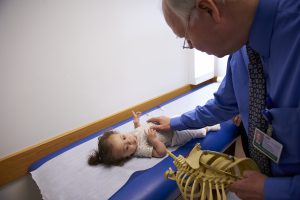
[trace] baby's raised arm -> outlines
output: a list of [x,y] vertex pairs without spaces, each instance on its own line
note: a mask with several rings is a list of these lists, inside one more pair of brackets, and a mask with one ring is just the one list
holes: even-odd
[[160,141],[156,136],[156,131],[154,129],[150,128],[149,130],[148,128],[147,138],[148,142],[153,146],[152,155],[154,157],[160,158],[165,156],[166,154],[166,148],[165,144]]
[[134,128],[136,128],[140,127],[140,118],[141,112],[137,111],[139,112],[132,111],[133,118]]

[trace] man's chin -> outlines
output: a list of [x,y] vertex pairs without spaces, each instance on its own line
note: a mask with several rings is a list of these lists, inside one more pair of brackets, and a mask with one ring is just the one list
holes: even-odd
[[216,53],[213,55],[219,58],[221,58],[228,55],[229,54],[223,53]]

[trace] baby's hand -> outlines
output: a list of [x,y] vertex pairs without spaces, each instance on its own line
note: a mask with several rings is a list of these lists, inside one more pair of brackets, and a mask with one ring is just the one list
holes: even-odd
[[141,117],[141,112],[137,111],[139,112],[132,111],[133,118],[133,122],[135,123],[139,123],[140,115]]
[[156,133],[157,133],[154,129],[150,128],[149,127],[147,134],[147,139],[151,144],[151,140],[152,141],[156,139]]

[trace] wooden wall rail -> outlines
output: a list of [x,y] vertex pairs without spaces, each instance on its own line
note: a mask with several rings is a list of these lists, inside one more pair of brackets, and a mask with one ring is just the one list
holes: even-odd
[[216,77],[196,86],[188,85],[179,88],[155,98],[151,99],[147,101],[114,114],[107,117],[86,125],[82,127],[64,133],[40,143],[29,147],[17,152],[0,159],[0,187],[14,180],[27,174],[28,172],[28,167],[34,162],[45,156],[58,150],[74,142],[83,138],[100,130],[108,127],[121,121],[131,117],[131,110],[144,111],[152,108],[169,100],[187,92],[193,89],[208,83],[216,82]]

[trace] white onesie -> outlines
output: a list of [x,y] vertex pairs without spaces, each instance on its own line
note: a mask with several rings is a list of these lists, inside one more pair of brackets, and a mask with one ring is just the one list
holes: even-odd
[[[157,138],[167,146],[173,146],[180,145],[184,144],[194,138],[201,138],[205,136],[206,134],[206,130],[207,129],[203,128],[202,129],[188,130],[176,131],[172,131],[161,133],[157,132]],[[147,136],[148,130],[153,124],[152,123],[148,123],[146,124],[141,126],[135,129],[131,132],[137,136],[137,142],[138,144],[137,149],[134,155],[134,156],[139,157],[152,157],[152,153],[153,147],[147,140]],[[215,131],[220,129],[220,125],[218,123],[217,125],[210,127],[208,127],[208,130],[213,130]]]

